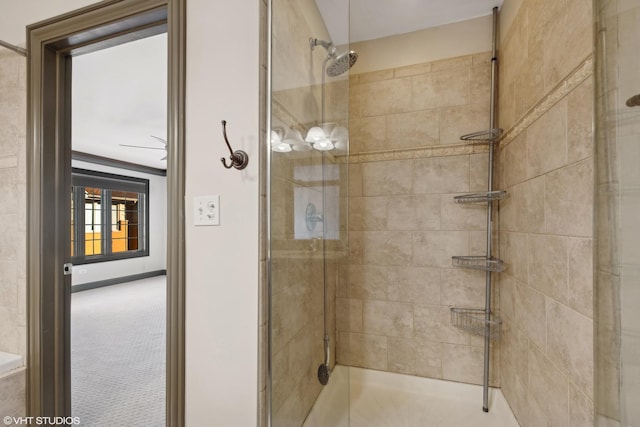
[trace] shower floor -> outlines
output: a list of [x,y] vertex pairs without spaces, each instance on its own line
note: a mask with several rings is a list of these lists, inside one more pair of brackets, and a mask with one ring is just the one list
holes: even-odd
[[499,389],[490,388],[489,413],[482,412],[482,387],[480,386],[351,367],[336,366],[332,374],[329,384],[323,389],[305,422],[304,427],[457,427],[465,426],[482,427],[520,427]]

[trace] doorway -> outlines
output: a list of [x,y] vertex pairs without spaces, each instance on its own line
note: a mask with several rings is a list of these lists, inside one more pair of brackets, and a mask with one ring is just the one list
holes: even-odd
[[[28,27],[29,68],[28,75],[28,230],[28,351],[29,355],[28,388],[28,416],[71,416],[71,376],[70,353],[72,234],[69,227],[72,199],[71,93],[72,57],[85,54],[164,32],[168,33],[168,87],[166,139],[167,159],[167,193],[166,228],[168,244],[166,258],[167,285],[166,290],[166,425],[184,426],[184,145],[184,137],[185,3],[180,0],[154,0],[150,1],[106,1]],[[132,247],[138,252],[139,238]]]

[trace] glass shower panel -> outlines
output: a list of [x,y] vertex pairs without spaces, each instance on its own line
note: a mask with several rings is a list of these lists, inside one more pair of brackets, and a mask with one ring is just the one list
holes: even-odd
[[596,0],[595,6],[597,30],[596,63],[596,243],[596,268],[595,311],[596,324],[595,347],[595,399],[596,425],[600,427],[640,427],[640,320],[640,221],[640,123],[640,0]]
[[[320,10],[313,0],[271,0],[271,104],[269,200],[270,218],[270,408],[271,426],[348,426],[348,372],[335,365],[346,344],[340,346],[336,313],[336,296],[339,286],[347,282],[346,263],[348,235],[347,231],[348,169],[348,72],[330,76],[326,71],[336,60],[330,53],[348,51],[344,45],[333,46],[332,36]],[[340,318],[348,318],[348,308],[340,308]],[[342,24],[348,26],[348,14]],[[348,1],[343,2],[348,11]]]

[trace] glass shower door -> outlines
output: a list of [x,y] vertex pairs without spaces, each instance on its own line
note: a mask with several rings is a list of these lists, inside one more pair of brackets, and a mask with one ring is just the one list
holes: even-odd
[[595,313],[596,321],[595,350],[595,401],[596,425],[600,427],[640,427],[640,309],[640,224],[640,133],[640,0],[597,0],[595,9],[597,29],[596,70],[596,221],[596,264]]
[[[346,264],[347,241],[348,137],[348,73],[326,73],[338,55],[331,56],[332,52],[342,52],[345,46],[334,46],[322,15],[314,2],[298,0],[272,0],[271,5],[271,58],[269,190],[270,333],[270,412],[271,426],[306,426],[339,427],[348,426],[348,370],[338,366],[340,347],[336,324],[336,294],[338,290],[341,265]],[[343,2],[348,11],[348,1]]]

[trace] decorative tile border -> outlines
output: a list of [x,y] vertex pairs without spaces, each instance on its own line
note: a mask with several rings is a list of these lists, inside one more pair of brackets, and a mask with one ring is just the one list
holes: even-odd
[[585,60],[568,75],[564,80],[559,83],[545,96],[541,99],[526,113],[508,130],[505,132],[499,142],[500,147],[506,146],[538,119],[553,107],[558,102],[570,93],[584,81],[593,74],[593,56],[589,55]]
[[489,151],[488,145],[484,144],[451,144],[449,145],[442,145],[394,150],[370,152],[336,156],[337,160],[342,163],[363,163],[380,161],[399,160],[416,159],[430,157],[436,157],[465,155],[481,153],[485,153]]

